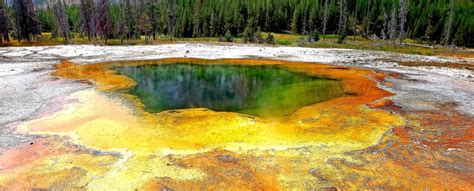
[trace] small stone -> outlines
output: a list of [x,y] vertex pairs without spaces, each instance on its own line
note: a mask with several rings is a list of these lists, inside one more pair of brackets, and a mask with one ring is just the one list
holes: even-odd
[[314,176],[318,176],[319,172],[319,170],[315,168],[312,168],[312,170],[311,168],[309,172]]

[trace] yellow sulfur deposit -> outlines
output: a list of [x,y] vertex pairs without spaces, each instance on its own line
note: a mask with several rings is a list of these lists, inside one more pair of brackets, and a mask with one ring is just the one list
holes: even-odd
[[[340,179],[337,168],[330,163],[342,160],[356,164],[361,162],[355,158],[344,156],[346,152],[363,149],[376,144],[385,132],[392,127],[404,125],[401,117],[387,111],[369,108],[365,105],[392,94],[377,87],[375,79],[383,79],[384,75],[361,69],[337,67],[312,63],[288,62],[269,60],[236,60],[167,59],[158,61],[122,62],[101,63],[89,65],[76,65],[65,61],[57,67],[56,75],[67,79],[94,82],[97,88],[77,92],[68,98],[77,102],[66,105],[63,110],[38,119],[23,123],[18,128],[17,133],[44,136],[44,143],[35,145],[39,151],[23,154],[36,156],[27,161],[5,161],[7,157],[14,158],[30,148],[26,146],[7,151],[1,157],[0,186],[10,188],[46,188],[103,190],[118,189],[123,190],[169,188],[180,190],[195,189],[222,189],[243,190],[252,189],[275,190],[339,187],[343,185],[337,183]],[[232,112],[217,112],[202,108],[167,111],[153,114],[143,111],[140,101],[135,97],[118,91],[136,85],[132,79],[117,74],[112,70],[112,66],[131,64],[140,65],[185,61],[202,64],[226,63],[248,65],[278,65],[289,69],[339,80],[348,96],[338,98],[301,108],[285,119],[265,119]],[[108,95],[121,93],[121,97]]]

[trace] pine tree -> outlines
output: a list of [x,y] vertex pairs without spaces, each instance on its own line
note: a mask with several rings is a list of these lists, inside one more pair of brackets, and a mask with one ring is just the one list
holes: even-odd
[[81,31],[87,35],[89,42],[91,38],[94,34],[94,22],[95,24],[93,17],[94,9],[94,5],[93,0],[80,0],[79,9],[80,7],[80,20],[79,18],[80,27]]
[[135,20],[135,16],[130,0],[125,0],[123,4],[123,12],[122,19],[125,25],[125,28],[126,36],[128,39],[135,38],[140,35],[137,35],[138,32],[136,31],[137,25]]
[[257,31],[255,32],[254,37],[253,36],[255,42],[261,44],[259,43],[264,43],[264,39],[262,33],[261,27],[259,27],[261,26],[257,27]]
[[339,15],[338,30],[338,34],[339,38],[338,39],[338,43],[343,43],[347,34],[347,4],[346,0],[339,0]]
[[271,9],[267,9],[269,10],[266,10],[265,18],[265,22],[264,27],[265,31],[272,31],[273,23],[273,17],[271,13]]
[[70,26],[68,20],[68,16],[65,11],[64,8],[63,4],[61,0],[60,0],[53,4],[53,12],[55,16],[58,29],[58,31],[62,37],[64,41],[65,44],[67,44],[69,40]]
[[96,17],[96,30],[98,35],[101,36],[107,43],[109,36],[112,32],[112,24],[108,10],[109,4],[108,5],[108,0],[100,0],[100,1],[98,5]]
[[154,2],[149,2],[147,6],[148,6],[148,15],[150,20],[151,32],[153,40],[157,39],[156,38],[156,34],[158,30],[157,15],[157,10],[156,3]]
[[408,6],[408,0],[400,0],[400,5],[399,20],[400,18],[399,27],[399,42],[401,46],[405,37],[405,25],[407,20]]
[[329,7],[328,0],[325,0],[324,6],[323,21],[323,35],[322,39],[324,40],[326,33],[327,28],[327,24],[329,13],[329,9],[328,11]]
[[371,0],[367,0],[367,8],[365,20],[365,27],[364,36],[367,37],[368,37],[370,32],[371,14],[370,15],[371,9]]
[[[254,33],[259,26],[267,32],[285,32],[290,31],[300,34],[317,30],[321,31],[324,37],[328,33],[339,34],[341,38],[349,33],[362,34],[366,37],[371,33],[381,35],[385,33],[386,39],[397,39],[403,41],[404,38],[423,38],[429,31],[431,41],[441,43],[445,45],[455,41],[458,45],[473,46],[473,32],[472,11],[474,7],[472,0],[413,1],[403,0],[345,0],[345,18],[341,17],[340,0],[322,0],[318,1],[304,0],[246,0],[240,1],[218,0],[112,0],[108,9],[111,24],[116,30],[106,36],[123,39],[140,37],[139,20],[143,13],[147,13],[152,28],[149,34],[161,33],[170,35],[171,39],[176,35],[185,37],[218,36],[230,31],[234,36],[244,31],[248,26],[249,20],[254,19],[255,26],[249,27],[247,31],[253,35],[248,40],[253,40]],[[10,20],[15,22],[9,24],[1,24],[0,29],[14,30],[17,36],[23,39],[31,38],[40,33],[39,22],[43,30],[59,36],[61,32],[58,27],[54,14],[54,6],[46,6],[39,4],[37,24],[29,20],[31,13],[36,14],[31,0],[13,0],[13,13]],[[98,36],[97,17],[104,13],[98,10],[101,0],[78,0],[78,5],[73,4],[66,6],[64,10],[68,16],[68,21],[71,26],[71,30],[80,31],[89,39]],[[392,6],[396,7],[395,16],[396,20],[392,20]],[[341,21],[345,32],[341,33],[340,26],[335,24]],[[391,37],[390,31],[395,31],[395,37]],[[390,23],[395,23],[395,28],[389,27]],[[3,16],[1,22],[8,20]],[[386,10],[386,22],[383,17]],[[79,25],[75,24],[79,19]],[[1,36],[7,36],[8,32]],[[20,6],[25,7],[15,9]]]
[[218,18],[217,14],[213,12],[211,15],[210,20],[210,25],[209,36],[212,36],[213,37],[217,35],[218,25],[219,25]]
[[358,33],[357,27],[358,19],[358,4],[359,0],[356,0],[355,4],[354,19],[354,33],[353,40],[355,40]]
[[34,37],[34,36],[40,34],[40,28],[39,23],[37,19],[36,13],[32,0],[13,0],[13,8],[16,22],[17,38],[19,42],[22,39],[26,39],[27,41],[31,41],[31,37],[35,38]]
[[4,0],[0,0],[0,43],[4,42],[2,41],[4,40],[8,42],[9,40],[10,21],[8,15],[8,11],[7,6]]
[[383,27],[381,31],[381,38],[384,40],[388,39],[387,38],[387,33],[388,21],[388,17],[386,13],[384,11],[383,20]]
[[123,17],[122,15],[122,17],[119,24],[118,31],[121,43],[122,45],[123,43],[123,42],[127,37],[127,28],[126,21]]
[[293,16],[291,22],[291,32],[297,34],[298,32],[298,21],[299,13],[299,9],[297,9],[293,12]]
[[451,32],[452,23],[453,19],[454,9],[454,0],[451,0],[450,3],[449,7],[450,11],[449,12],[449,16],[448,20],[446,24],[444,36],[445,40],[444,45],[447,46],[449,45],[449,43]]
[[395,7],[393,7],[393,11],[392,9],[390,20],[388,24],[388,39],[392,40],[396,38],[397,30],[397,12]]
[[197,37],[201,36],[203,32],[202,29],[202,20],[203,15],[201,10],[203,9],[203,0],[197,0],[194,2],[193,9],[193,37]]
[[265,40],[266,43],[269,44],[275,44],[275,40],[273,35],[271,34],[273,33],[268,33],[267,38]]
[[170,37],[170,40],[172,43],[174,34],[175,16],[174,14],[175,10],[175,0],[168,0],[167,6],[168,16],[168,33]]
[[147,13],[142,13],[142,14],[139,19],[139,28],[141,32],[145,35],[145,40],[149,41],[148,40],[148,37],[152,29],[152,28],[151,24],[150,19]]

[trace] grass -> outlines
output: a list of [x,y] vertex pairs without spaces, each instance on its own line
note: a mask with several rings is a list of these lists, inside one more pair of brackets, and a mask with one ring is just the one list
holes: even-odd
[[[463,58],[474,58],[474,51],[458,50],[454,51],[446,48],[432,48],[408,46],[393,46],[386,42],[380,40],[374,41],[358,36],[347,36],[345,44],[340,44],[336,43],[337,39],[337,35],[326,35],[323,41],[320,35],[321,40],[315,43],[306,42],[307,36],[303,35],[289,34],[283,34],[273,33],[276,45],[289,46],[298,46],[314,48],[341,48],[348,49],[371,50],[395,52],[402,53],[424,55],[433,55],[454,57]],[[162,35],[158,36],[155,40],[150,40],[146,41],[144,36],[139,39],[124,40],[123,42],[119,39],[110,39],[106,42],[102,40],[96,40],[90,41],[85,37],[78,35],[74,35],[71,39],[69,44],[81,44],[114,45],[127,45],[150,44],[166,44],[171,42],[169,37]],[[51,33],[44,33],[32,42],[22,41],[12,41],[8,43],[1,43],[0,46],[34,46],[57,45],[65,44],[62,38],[52,37]],[[192,42],[215,43],[219,43],[217,37],[199,37],[197,38],[173,38],[173,42]],[[242,43],[241,38],[236,38],[234,43]],[[304,43],[298,43],[300,38],[303,38]],[[412,42],[413,40],[407,38],[407,42]],[[263,33],[263,37],[267,37],[267,33]]]

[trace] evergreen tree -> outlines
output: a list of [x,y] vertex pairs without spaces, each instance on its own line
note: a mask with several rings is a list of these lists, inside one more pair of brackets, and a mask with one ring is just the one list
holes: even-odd
[[452,0],[450,1],[449,10],[449,17],[447,22],[446,23],[446,27],[444,36],[445,40],[444,45],[447,46],[448,46],[451,33],[452,22],[453,18],[454,10],[454,0]]
[[325,0],[324,7],[323,22],[323,40],[324,40],[326,33],[328,17],[329,17],[329,7],[328,0]]
[[265,40],[266,43],[269,44],[275,44],[275,40],[273,34],[272,33],[268,33],[267,38]]
[[400,18],[399,27],[399,40],[401,46],[405,36],[405,25],[407,20],[408,6],[408,0],[400,0],[400,5],[399,20]]
[[81,31],[87,35],[89,41],[90,41],[95,32],[94,31],[95,25],[93,13],[94,13],[94,5],[93,0],[80,0],[80,5],[79,3],[80,11],[80,16],[79,20],[80,26]]
[[253,41],[252,36],[252,34],[249,27],[247,26],[244,30],[242,34],[242,41],[245,43]]
[[170,36],[170,40],[172,43],[174,34],[175,16],[174,14],[175,10],[175,0],[168,0],[167,7],[168,19],[167,24],[168,22],[168,35]]
[[338,43],[343,43],[347,34],[347,1],[345,0],[339,0],[339,11],[338,34]]
[[152,28],[151,24],[150,19],[147,13],[142,13],[142,14],[139,19],[139,28],[142,34],[143,33],[145,36],[145,40],[149,41],[149,35],[152,29]]
[[262,33],[261,27],[259,27],[261,26],[257,27],[257,31],[254,34],[254,42],[259,43],[264,43],[264,39]]
[[365,25],[364,36],[367,37],[369,36],[370,30],[371,16],[370,12],[371,14],[371,0],[367,0],[367,7],[365,19]]
[[39,35],[41,31],[34,7],[32,0],[13,0],[13,7],[15,18],[16,27],[17,33],[17,38],[19,42],[21,39],[25,39],[30,42],[33,36],[33,39],[35,35]]
[[393,7],[393,11],[392,9],[390,20],[388,24],[388,39],[392,40],[395,39],[397,32],[397,12],[395,7]]
[[118,33],[121,41],[121,44],[123,44],[123,42],[126,38],[127,40],[127,35],[128,33],[127,28],[126,21],[123,17],[120,21],[118,29]]
[[384,40],[388,39],[387,38],[387,33],[388,21],[388,17],[386,13],[384,11],[383,20],[383,27],[381,31],[381,38]]
[[55,16],[58,29],[58,31],[62,37],[64,41],[65,44],[67,44],[69,40],[70,27],[67,14],[65,12],[63,4],[61,0],[57,1],[59,2],[54,3],[53,7],[53,11]]
[[[251,36],[247,39],[252,42],[258,26],[266,32],[290,32],[301,34],[316,30],[321,31],[324,39],[325,34],[338,34],[340,38],[348,34],[362,34],[367,37],[371,34],[385,35],[387,39],[400,39],[409,38],[416,39],[429,37],[430,41],[444,44],[453,43],[464,46],[473,46],[474,26],[473,12],[474,4],[473,0],[440,0],[435,2],[426,0],[415,1],[401,0],[321,0],[317,1],[303,0],[241,0],[237,1],[219,0],[123,0],[111,2],[107,9],[114,30],[107,38],[139,38],[142,32],[138,25],[143,13],[147,13],[151,27],[150,35],[161,33],[170,35],[171,40],[175,35],[181,37],[213,37],[223,35],[228,31],[235,36],[245,31]],[[72,4],[64,7],[72,30],[80,31],[90,39],[98,34],[97,17],[104,13],[99,10],[101,0],[80,0],[78,5]],[[14,0],[11,20],[16,22],[8,28],[14,28],[18,37],[24,38],[33,37],[40,32],[38,25],[25,24],[17,25],[26,22],[35,23],[23,18],[29,18],[29,14],[35,12],[34,8],[26,9],[25,4],[33,0]],[[42,31],[51,32],[55,35],[61,35],[54,14],[54,6],[45,6],[39,5],[37,23],[41,23]],[[344,2],[345,11],[341,12],[341,2]],[[37,29],[33,35],[30,31],[33,27]],[[391,36],[390,32],[395,32],[395,37]],[[249,27],[248,22],[255,23]],[[392,13],[396,13],[393,21]],[[22,5],[24,8],[14,8]],[[343,12],[345,17],[340,17]]]
[[10,21],[8,15],[8,8],[4,0],[0,0],[0,43],[4,42],[2,41],[4,40],[8,42],[10,40],[9,35],[10,25]]
[[124,0],[123,9],[122,21],[124,22],[125,26],[126,38],[130,39],[134,38],[139,37],[137,30],[136,32],[137,25],[135,20],[135,16],[132,5],[131,6],[130,0]]
[[96,30],[98,35],[100,36],[107,42],[108,39],[112,32],[112,24],[108,9],[109,5],[108,0],[100,0],[98,5],[96,17]]
[[157,20],[158,14],[156,9],[157,9],[156,3],[153,1],[152,1],[148,3],[148,12],[150,21],[151,31],[151,33],[154,41],[156,38],[156,34],[158,30],[158,25]]

